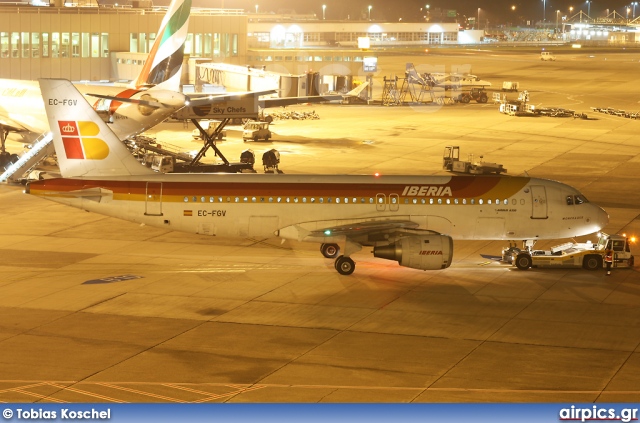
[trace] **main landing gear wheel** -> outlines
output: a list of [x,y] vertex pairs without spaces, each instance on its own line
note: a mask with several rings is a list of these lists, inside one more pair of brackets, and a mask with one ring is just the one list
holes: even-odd
[[521,270],[525,270],[529,269],[532,265],[532,259],[530,255],[526,253],[521,253],[516,256],[515,264],[517,268]]
[[349,257],[339,256],[336,260],[334,265],[336,270],[342,275],[350,275],[354,272],[355,268],[355,262]]
[[583,264],[584,268],[588,270],[597,270],[597,269],[602,267],[602,260],[600,256],[592,255],[588,255],[590,256],[585,257]]
[[323,243],[320,248],[321,253],[322,253],[325,258],[334,258],[338,256],[340,249],[338,245],[337,244],[327,243]]

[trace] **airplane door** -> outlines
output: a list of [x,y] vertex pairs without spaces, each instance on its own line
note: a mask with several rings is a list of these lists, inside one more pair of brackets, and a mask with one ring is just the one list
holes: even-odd
[[385,194],[376,194],[376,210],[379,211],[385,211],[386,209],[386,198]]
[[547,207],[546,190],[544,186],[531,185],[532,203],[532,219],[544,219],[548,218]]
[[162,216],[162,183],[154,182],[146,182],[145,209],[145,215],[154,216]]
[[398,194],[390,194],[389,196],[389,200],[390,204],[389,205],[390,211],[398,211],[399,207],[399,198]]

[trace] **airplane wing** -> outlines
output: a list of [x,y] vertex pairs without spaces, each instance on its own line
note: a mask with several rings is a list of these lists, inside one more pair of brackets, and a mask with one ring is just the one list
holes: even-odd
[[2,111],[0,111],[0,127],[7,132],[23,132],[30,130],[19,122],[13,119],[6,114]]
[[416,223],[409,220],[375,220],[373,221],[364,221],[346,224],[329,226],[316,230],[310,232],[310,236],[339,236],[343,235],[349,237],[365,235],[377,232],[383,232],[406,229],[414,229],[420,226]]
[[200,106],[238,100],[248,97],[257,97],[265,95],[275,94],[277,90],[266,90],[264,91],[242,92],[233,92],[221,94],[210,94],[204,93],[188,94],[189,101],[189,105],[194,106]]
[[341,95],[325,95],[323,96],[309,96],[293,97],[275,98],[271,98],[260,100],[258,104],[263,108],[278,107],[290,105],[294,104],[309,103],[317,103],[331,101],[341,101],[344,97]]

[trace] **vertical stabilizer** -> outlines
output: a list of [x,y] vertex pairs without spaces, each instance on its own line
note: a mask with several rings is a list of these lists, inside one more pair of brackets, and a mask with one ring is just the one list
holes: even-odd
[[172,0],[167,12],[163,20],[147,59],[140,74],[134,83],[136,89],[148,86],[157,86],[158,88],[176,91],[180,91],[180,82],[184,53],[185,42],[188,34],[188,25],[192,0]]
[[64,178],[110,176],[123,176],[155,174],[153,171],[141,165],[99,116],[70,81],[58,79],[40,79],[40,87],[50,128],[53,135],[53,140],[61,173]]

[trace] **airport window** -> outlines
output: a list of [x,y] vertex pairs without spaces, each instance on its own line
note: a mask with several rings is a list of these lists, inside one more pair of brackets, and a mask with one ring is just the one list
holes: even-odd
[[184,197],[184,201],[186,204],[189,200],[187,196]]
[[29,35],[31,35],[27,32],[23,32],[21,33],[22,53],[22,57],[25,58],[29,58],[30,56],[30,46]]
[[150,52],[153,45],[155,41],[156,37],[156,33],[152,32],[153,33],[149,33],[149,35],[147,38],[147,43],[145,52]]
[[355,62],[362,62],[363,60],[364,59],[360,56],[355,56],[353,60]]
[[232,56],[237,57],[238,55],[238,34],[232,34]]
[[193,33],[188,33],[185,41],[184,52],[184,54],[192,54],[193,52]]
[[198,56],[202,56],[203,46],[203,35],[201,34],[195,34],[194,47],[194,54]]
[[90,57],[90,34],[83,31],[82,36],[82,57],[85,58]]
[[12,32],[11,35],[11,57],[15,58],[19,58],[19,50],[20,34],[17,32]]
[[351,61],[351,57],[349,56],[344,56],[344,60],[345,62],[349,62]]
[[138,34],[136,33],[130,33],[130,38],[129,42],[130,46],[129,47],[129,52],[133,52],[134,53],[138,52],[138,41],[137,43]]
[[70,55],[69,49],[70,45],[70,33],[66,32],[62,32],[64,33],[61,33],[60,44],[60,57],[64,58],[68,58]]
[[9,44],[9,33],[7,32],[0,32],[0,53],[1,51],[0,57],[4,58],[8,58],[10,49]]
[[212,34],[210,33],[206,33],[205,35],[204,33],[203,44],[203,56],[209,57],[212,53]]
[[36,32],[32,33],[31,34],[31,57],[36,58],[40,57],[40,33]]
[[295,56],[295,61],[299,61],[297,62],[303,61],[303,57],[301,56]]
[[71,33],[71,57],[80,57],[80,33]]
[[283,61],[283,57],[281,56],[275,56],[274,59],[274,61]]
[[101,37],[101,41],[102,57],[108,57],[109,55],[109,34],[107,33],[102,33]]
[[285,56],[284,59],[285,62],[289,62],[293,60],[293,56]]
[[333,61],[337,62],[341,62],[342,60],[342,56],[334,56],[333,59]]
[[138,52],[144,53],[148,53],[147,38],[147,34],[145,33],[139,33],[138,40]]
[[91,57],[100,57],[100,34],[98,33],[91,33]]
[[220,44],[221,40],[220,35],[219,33],[213,33],[213,57],[220,57],[221,55]]

